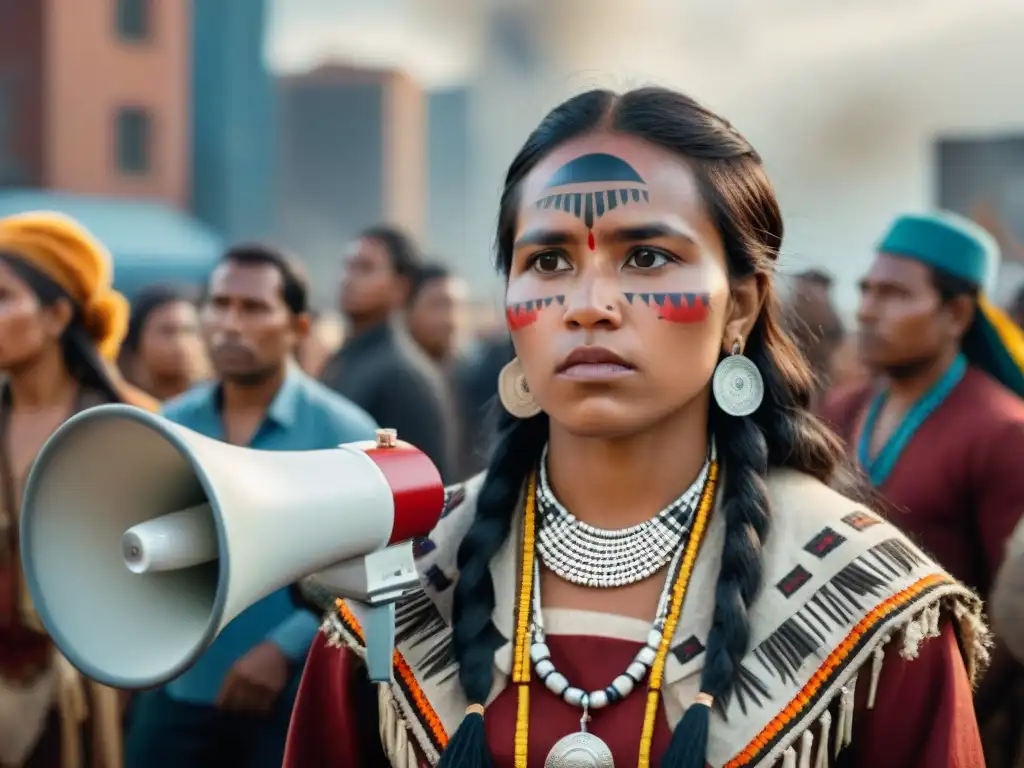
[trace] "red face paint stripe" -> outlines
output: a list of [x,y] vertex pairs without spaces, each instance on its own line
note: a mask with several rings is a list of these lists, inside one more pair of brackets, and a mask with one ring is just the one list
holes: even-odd
[[540,311],[556,302],[560,305],[564,305],[565,298],[563,294],[550,297],[509,304],[506,308],[506,322],[510,331],[516,331],[529,326],[537,321]]
[[540,312],[536,309],[526,309],[521,305],[511,306],[506,309],[506,317],[508,328],[512,331],[520,330],[533,324],[537,319]]
[[590,251],[596,251],[596,242],[594,234],[591,230],[588,234],[588,247]]
[[655,308],[659,318],[671,322],[685,324],[695,323],[704,321],[708,316],[710,300],[709,293],[662,293],[626,293],[625,296],[630,304],[640,301]]

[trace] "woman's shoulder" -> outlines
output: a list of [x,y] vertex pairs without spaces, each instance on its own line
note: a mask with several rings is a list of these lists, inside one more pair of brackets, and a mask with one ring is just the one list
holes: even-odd
[[770,471],[766,479],[767,490],[772,507],[772,535],[777,538],[782,537],[788,538],[829,528],[836,530],[862,531],[876,525],[888,525],[884,519],[863,502],[846,495],[808,474],[791,469],[779,468]]
[[[987,664],[988,631],[981,619],[981,601],[975,593],[950,575],[903,532],[864,503],[848,497],[809,475],[791,470],[773,470],[766,479],[772,507],[772,527],[763,547],[764,586],[756,604],[758,612],[772,619],[760,622],[759,631],[766,634],[785,616],[802,616],[820,630],[837,632],[846,637],[871,625],[890,631],[921,615],[924,607],[950,609],[966,636],[965,661],[972,680]],[[912,634],[918,642],[927,636]]]
[[904,562],[916,564],[915,571],[945,574],[941,567],[922,551],[901,531],[863,501],[848,496],[810,475],[790,469],[774,469],[767,475],[766,482],[771,508],[771,528],[764,545],[764,555],[770,566],[780,567],[791,564],[802,571],[834,572],[863,556],[867,552],[882,550],[906,552]]

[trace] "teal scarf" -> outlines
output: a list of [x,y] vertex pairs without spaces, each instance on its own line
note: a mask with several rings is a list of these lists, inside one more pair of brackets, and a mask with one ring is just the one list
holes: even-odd
[[942,376],[910,409],[874,459],[870,459],[870,443],[878,417],[885,402],[887,393],[883,391],[875,397],[868,411],[858,444],[858,460],[874,486],[879,487],[887,480],[903,451],[921,425],[946,399],[961,380],[967,369],[967,359],[961,354],[957,357]]

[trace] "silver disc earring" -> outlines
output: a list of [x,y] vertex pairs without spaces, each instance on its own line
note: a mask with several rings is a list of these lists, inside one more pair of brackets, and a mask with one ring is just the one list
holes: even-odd
[[513,416],[520,419],[528,419],[540,413],[541,409],[534,399],[530,390],[520,362],[516,357],[503,368],[499,376],[498,387],[499,398],[504,408]]
[[753,414],[763,402],[764,394],[764,381],[756,365],[748,358],[741,353],[740,342],[735,342],[731,354],[720,361],[714,372],[712,384],[713,394],[718,407],[725,413],[734,417],[744,417]]

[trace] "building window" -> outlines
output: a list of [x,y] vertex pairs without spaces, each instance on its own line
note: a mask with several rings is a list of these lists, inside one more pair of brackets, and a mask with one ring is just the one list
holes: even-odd
[[149,16],[150,4],[149,0],[117,0],[117,30],[119,37],[123,40],[135,42],[147,39],[149,35]]
[[15,90],[13,81],[7,77],[0,76],[0,187],[17,185],[21,178],[15,143],[15,124],[14,120]]
[[122,173],[135,175],[147,173],[150,169],[150,158],[152,126],[150,115],[144,108],[122,108],[117,115],[116,136],[116,151],[118,168]]

